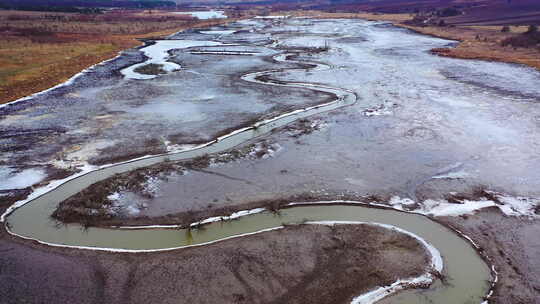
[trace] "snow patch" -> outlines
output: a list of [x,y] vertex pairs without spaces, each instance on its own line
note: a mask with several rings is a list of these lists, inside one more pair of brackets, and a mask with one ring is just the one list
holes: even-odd
[[266,159],[274,156],[283,149],[282,146],[277,143],[267,144],[269,143],[264,142],[260,142],[256,144],[255,144],[252,150],[248,153],[248,157],[252,159],[257,159],[259,158]]
[[[366,109],[361,113],[365,116],[369,117],[376,116],[391,115],[394,113],[393,112],[389,106],[385,103],[371,108]],[[392,104],[392,107],[396,107],[398,105]]]
[[502,212],[507,215],[512,216],[538,216],[535,211],[540,205],[540,198],[515,197],[502,195],[497,195],[497,199],[504,205],[497,205]]
[[439,200],[427,200],[422,203],[422,209],[417,212],[428,215],[441,216],[458,216],[467,214],[471,214],[481,209],[489,207],[496,206],[495,202],[488,200],[472,201],[466,200],[461,204],[449,203],[445,200],[437,201]]
[[135,206],[131,205],[130,205],[123,209],[130,215],[137,215],[139,214],[141,210]]
[[121,196],[122,195],[118,192],[115,192],[107,196],[107,199],[112,202],[115,201],[116,201],[120,200]]
[[[120,191],[116,191],[108,195],[107,198],[111,204],[104,206],[105,210],[108,214],[115,215],[120,214],[130,216],[135,216],[141,213],[141,211],[147,208],[147,204],[143,202],[139,202],[136,195],[129,193],[124,193]],[[99,210],[95,210],[97,214]]]
[[46,178],[46,174],[40,169],[32,168],[21,171],[14,170],[9,168],[0,168],[0,190],[23,189],[38,183],[42,181]]
[[401,198],[398,196],[393,196],[388,203],[393,207],[396,209],[401,210],[403,210],[411,208],[412,206],[416,205],[416,202],[409,198]]

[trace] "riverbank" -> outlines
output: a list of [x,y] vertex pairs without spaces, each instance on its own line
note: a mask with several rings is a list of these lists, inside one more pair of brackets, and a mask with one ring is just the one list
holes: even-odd
[[44,90],[64,82],[82,70],[118,55],[121,51],[142,45],[141,39],[165,37],[185,29],[223,24],[236,20],[230,19],[199,20],[183,16],[145,16],[138,12],[120,14],[106,13],[113,15],[111,20],[94,21],[88,16],[79,16],[75,14],[8,11],[0,11],[0,21],[8,24],[0,29],[1,36],[0,41],[0,105]]
[[540,233],[540,222],[537,218],[525,217],[510,217],[506,216],[494,208],[487,208],[478,213],[460,217],[439,217],[439,221],[451,227],[460,231],[469,237],[482,248],[482,253],[489,257],[498,275],[498,279],[490,303],[536,303],[540,289],[540,266],[537,262],[540,257],[540,242],[536,236]]
[[[212,245],[165,252],[140,254],[112,253],[51,247],[28,242],[8,235],[3,228],[0,234],[0,250],[4,257],[0,262],[2,273],[0,288],[4,303],[36,302],[119,303],[166,303],[182,298],[187,302],[198,303],[211,302],[218,298],[224,303],[348,303],[354,298],[379,286],[389,285],[401,278],[418,277],[426,271],[430,258],[422,244],[410,236],[383,228],[367,225],[340,225],[332,227],[320,225],[297,225],[278,230],[220,242]],[[394,262],[398,255],[400,263]]]

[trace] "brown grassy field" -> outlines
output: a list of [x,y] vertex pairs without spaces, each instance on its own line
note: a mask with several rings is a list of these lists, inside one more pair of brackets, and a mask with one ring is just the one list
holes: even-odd
[[233,19],[198,20],[182,15],[159,14],[155,12],[143,14],[139,11],[115,11],[100,15],[86,15],[66,13],[0,11],[0,103],[5,103],[43,90],[65,81],[75,74],[92,65],[117,55],[119,51],[140,45],[138,38],[161,37],[188,28],[229,22]]
[[519,33],[525,30],[521,27],[514,27],[510,33],[502,33],[500,28],[495,30],[489,27],[485,28],[480,26],[474,27],[460,26],[462,27],[418,27],[401,25],[421,33],[460,41],[460,44],[455,48],[446,48],[434,49],[433,52],[439,55],[443,56],[467,59],[478,59],[523,64],[540,69],[540,48],[515,48],[511,46],[501,46],[502,41]]

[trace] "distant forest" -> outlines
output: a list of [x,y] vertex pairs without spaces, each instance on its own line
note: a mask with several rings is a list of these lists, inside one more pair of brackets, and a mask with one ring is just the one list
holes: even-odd
[[148,8],[171,7],[175,7],[176,5],[175,1],[159,0],[0,0],[0,9],[6,9],[38,11],[51,11],[72,12],[93,13],[100,12],[100,8]]

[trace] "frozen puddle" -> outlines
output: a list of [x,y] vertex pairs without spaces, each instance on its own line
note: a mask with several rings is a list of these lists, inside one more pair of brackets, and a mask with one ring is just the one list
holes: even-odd
[[234,33],[238,31],[235,30],[210,30],[206,31],[201,31],[199,32],[203,34],[214,35],[218,35],[220,36],[225,35],[229,35]]
[[220,19],[227,18],[227,16],[224,11],[216,11],[210,10],[212,11],[203,11],[183,12],[174,12],[174,14],[183,15],[190,15],[198,19]]
[[158,75],[143,74],[136,72],[137,69],[151,64],[160,65],[162,70],[168,73],[181,69],[181,66],[175,63],[167,61],[169,57],[169,51],[176,49],[184,49],[193,47],[214,46],[223,45],[222,43],[211,41],[174,40],[158,40],[153,44],[143,48],[141,50],[148,59],[144,62],[136,64],[121,70],[122,75],[128,79],[134,79],[143,80],[156,78]]
[[190,54],[201,55],[227,55],[246,56],[251,56],[258,55],[261,53],[255,52],[247,52],[229,51],[191,51]]

